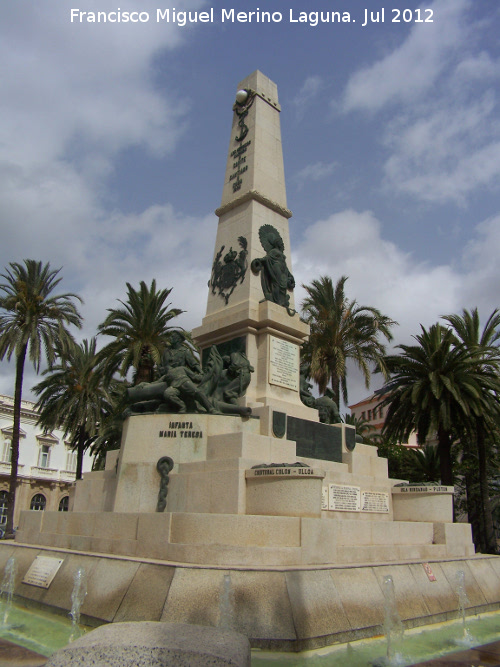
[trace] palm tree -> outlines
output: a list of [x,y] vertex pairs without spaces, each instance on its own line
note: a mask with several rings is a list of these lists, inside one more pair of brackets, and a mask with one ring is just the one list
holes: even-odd
[[362,436],[364,444],[372,445],[376,445],[376,436],[378,435],[378,431],[373,426],[365,417],[360,417],[350,414],[345,414],[342,420],[344,423],[355,427],[356,431],[356,435]]
[[13,521],[18,469],[21,401],[25,361],[27,356],[38,373],[44,355],[50,365],[56,358],[56,341],[59,349],[64,351],[73,338],[65,325],[81,326],[81,317],[74,303],[74,299],[82,301],[77,295],[71,293],[52,295],[61,279],[58,275],[60,270],[51,270],[49,262],[43,266],[41,261],[26,259],[23,264],[11,263],[5,273],[1,276],[5,281],[0,287],[0,306],[5,312],[0,315],[0,359],[16,357],[16,364],[11,469],[9,484],[9,501],[7,513],[6,537],[13,537]]
[[408,449],[407,465],[409,474],[407,474],[408,479],[417,483],[424,482],[440,482],[440,460],[438,448],[432,445],[425,445],[419,449]]
[[414,337],[419,345],[399,345],[402,354],[385,356],[385,367],[392,377],[384,389],[387,394],[380,404],[381,408],[388,406],[383,432],[388,438],[401,442],[407,441],[411,432],[416,431],[419,443],[423,443],[431,433],[437,433],[440,462],[441,484],[453,485],[451,450],[452,443],[470,423],[472,417],[483,413],[485,392],[492,391],[498,386],[498,377],[492,372],[483,373],[478,367],[476,353],[459,344],[453,332],[439,324],[434,324],[427,330],[422,326],[422,333]]
[[40,415],[38,423],[47,430],[57,428],[63,430],[65,437],[70,437],[72,446],[77,452],[76,480],[82,478],[83,455],[97,435],[99,426],[110,404],[110,394],[102,370],[102,362],[96,350],[96,341],[94,337],[89,341],[85,339],[81,344],[72,344],[58,363],[44,371],[45,378],[32,389],[39,398],[36,407]]
[[124,378],[131,367],[136,369],[134,384],[154,381],[154,366],[159,363],[163,351],[167,345],[171,331],[178,328],[169,326],[169,322],[185,311],[175,308],[170,308],[171,303],[165,303],[172,289],[157,290],[155,279],[149,288],[142,280],[138,291],[127,282],[127,302],[120,301],[123,307],[108,310],[109,314],[105,320],[98,328],[98,333],[115,338],[100,351],[106,360],[108,378],[117,370]]
[[324,276],[317,280],[313,280],[310,286],[303,285],[308,295],[302,304],[303,314],[311,329],[309,341],[304,347],[304,359],[310,366],[310,376],[318,385],[320,393],[323,394],[330,382],[335,402],[339,405],[341,389],[345,404],[348,400],[346,361],[351,358],[362,371],[367,389],[370,382],[370,363],[381,363],[386,349],[380,338],[392,341],[391,326],[398,324],[375,308],[358,305],[355,300],[349,301],[345,294],[344,288],[347,277],[341,277],[334,288],[330,277]]
[[[485,384],[481,397],[483,408],[472,415],[472,427],[470,431],[476,446],[478,459],[480,502],[480,516],[481,534],[479,542],[481,551],[488,553],[497,553],[497,544],[494,529],[491,505],[489,495],[487,450],[487,439],[492,437],[496,431],[499,412],[499,404],[497,392],[500,392],[500,380],[495,388],[492,383]],[[498,345],[500,338],[500,314],[497,309],[491,313],[482,331],[480,329],[480,320],[477,307],[470,312],[464,308],[461,315],[448,315],[443,318],[451,324],[458,342],[475,355],[477,370],[485,379],[498,377],[500,369],[500,351]]]
[[129,383],[121,381],[114,381],[113,385],[110,389],[111,403],[105,410],[102,422],[99,427],[98,435],[93,441],[91,447],[91,453],[94,457],[93,470],[104,470],[106,460],[106,456],[109,451],[119,449],[121,444],[122,434],[126,411],[129,405],[129,401],[126,392]]

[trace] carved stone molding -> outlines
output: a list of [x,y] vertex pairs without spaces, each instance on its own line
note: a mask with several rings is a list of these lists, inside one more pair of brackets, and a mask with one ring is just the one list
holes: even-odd
[[231,210],[244,203],[251,200],[255,200],[286,218],[288,219],[292,217],[292,212],[287,208],[272,200],[255,190],[250,190],[215,210],[215,214],[220,217]]

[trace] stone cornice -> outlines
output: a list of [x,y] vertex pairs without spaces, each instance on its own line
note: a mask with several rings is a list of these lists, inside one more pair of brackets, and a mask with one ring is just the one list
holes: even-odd
[[[39,417],[38,413],[35,409],[35,403],[23,399],[21,403],[21,420],[26,422],[37,422]],[[13,417],[14,410],[13,399],[12,397],[5,395],[0,395],[0,416],[9,417]]]
[[249,190],[240,196],[232,200],[226,204],[216,209],[215,214],[219,217],[250,200],[254,200],[269,208],[288,219],[292,217],[292,212],[287,208],[263,195],[259,192],[255,190]]

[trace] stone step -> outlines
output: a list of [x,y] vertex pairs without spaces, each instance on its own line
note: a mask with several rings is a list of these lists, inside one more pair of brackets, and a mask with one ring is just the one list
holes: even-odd
[[205,544],[193,544],[169,543],[165,549],[165,559],[174,562],[196,564],[202,564],[209,563],[216,566],[244,566],[248,567],[271,566],[292,566],[302,564],[302,549],[298,547],[271,547],[241,546]]
[[[170,561],[198,564],[209,563],[220,566],[281,566],[322,565],[321,559],[314,560],[311,556],[311,552],[298,547],[270,547],[214,545],[204,544],[170,544],[165,548],[166,559]],[[336,550],[335,563],[341,565],[361,564],[423,560],[433,560],[447,557],[446,545],[408,545],[398,546],[341,547]]]
[[420,560],[430,560],[444,558],[448,555],[446,545],[442,544],[411,544],[409,545],[383,545],[361,546],[356,547],[352,546],[342,546],[337,548],[337,563],[356,564],[367,563],[405,561]]
[[[304,518],[296,517],[257,515],[234,515],[173,512],[169,540],[174,543],[220,544],[230,546],[300,546],[303,540]],[[406,545],[431,545],[434,540],[434,527],[432,523],[424,522],[396,522],[372,520],[368,521],[333,519],[306,519],[317,533],[333,539],[336,546],[355,547]]]

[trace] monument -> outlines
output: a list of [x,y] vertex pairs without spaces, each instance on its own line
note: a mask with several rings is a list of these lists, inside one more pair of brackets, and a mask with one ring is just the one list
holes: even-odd
[[[72,512],[24,512],[16,537],[17,551],[28,565],[37,553],[51,553],[64,561],[51,586],[43,595],[24,582],[17,594],[63,608],[62,584],[82,559],[90,569],[89,594],[81,612],[95,622],[158,620],[217,626],[224,615],[231,628],[248,636],[255,647],[300,650],[378,633],[384,616],[381,582],[389,566],[400,586],[406,621],[416,624],[439,619],[456,608],[452,588],[454,560],[468,571],[474,609],[500,601],[500,565],[492,558],[487,571],[476,563],[469,525],[452,523],[452,487],[401,487],[388,477],[386,460],[378,457],[376,448],[357,442],[354,427],[330,423],[338,414],[328,400],[320,404],[321,420],[300,367],[300,348],[309,330],[296,311],[282,152],[277,86],[257,70],[237,85],[221,206],[217,210],[218,222],[205,318],[192,334],[201,351],[201,366],[178,338],[163,357],[160,380],[131,391],[131,413],[125,423],[120,451],[108,453],[105,471],[88,473],[76,484]],[[431,562],[438,573],[439,587],[433,587],[422,565]],[[233,607],[229,622],[221,610],[222,589]]]

